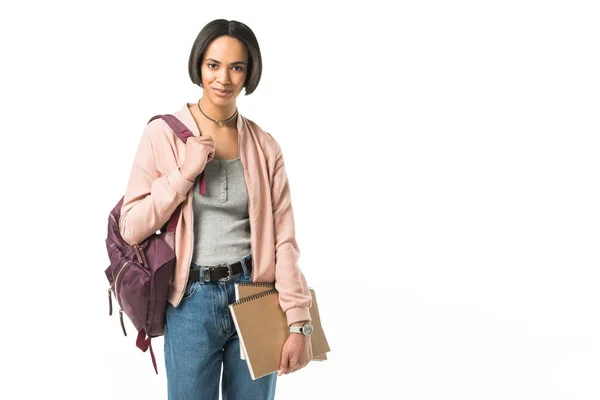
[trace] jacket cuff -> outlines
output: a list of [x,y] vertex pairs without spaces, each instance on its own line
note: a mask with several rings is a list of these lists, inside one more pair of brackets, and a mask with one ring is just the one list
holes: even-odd
[[286,311],[286,315],[288,324],[288,326],[296,322],[305,321],[312,321],[311,319],[310,312],[308,307],[292,307]]
[[181,173],[181,172],[177,166],[167,177],[170,186],[182,197],[186,197],[189,190],[193,187],[194,183],[187,180]]

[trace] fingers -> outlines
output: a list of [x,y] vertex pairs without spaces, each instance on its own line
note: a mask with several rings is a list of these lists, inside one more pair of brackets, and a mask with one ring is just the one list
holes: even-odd
[[215,143],[213,139],[209,137],[205,138],[201,138],[196,138],[199,139],[195,142],[201,144],[211,147],[215,146]]
[[214,157],[216,150],[216,144],[210,136],[201,136],[199,137],[190,137],[186,144],[187,150],[186,148],[186,153],[190,151],[190,155],[199,151],[204,151],[208,158],[207,163]]
[[284,350],[278,372],[278,376],[295,372],[303,367],[309,362],[301,363],[299,359],[290,352]]
[[298,370],[299,368],[298,361],[292,358],[291,358],[289,362],[288,371],[286,374],[292,373]]
[[187,141],[194,144],[201,144],[205,146],[211,147],[215,147],[215,143],[211,136],[201,136],[199,137],[190,137]]
[[307,365],[308,365],[309,360],[306,361],[301,363],[302,362],[291,360],[290,361],[288,371],[287,373],[292,373],[297,371],[303,368]]
[[207,155],[207,163],[211,161],[214,157],[216,153],[215,148],[216,147],[212,147],[209,151]]
[[298,360],[293,360],[293,358],[290,362],[289,372],[287,373],[291,373],[295,372],[304,367]]
[[289,355],[286,355],[286,362],[284,363],[282,357],[282,362],[279,367],[278,376],[280,376],[283,374],[289,374],[297,371],[303,368],[307,365],[310,360],[304,360],[302,363],[299,359],[293,358],[288,358]]
[[312,349],[308,341],[308,347],[304,347],[303,343],[297,341],[298,337],[289,337],[284,346],[282,352],[281,360],[278,372],[278,376],[295,372],[305,367],[312,359]]
[[280,376],[285,373],[286,375],[288,372],[288,368],[289,362],[288,364],[289,358],[289,353],[284,349],[284,350],[282,354],[281,360],[278,372],[278,376]]

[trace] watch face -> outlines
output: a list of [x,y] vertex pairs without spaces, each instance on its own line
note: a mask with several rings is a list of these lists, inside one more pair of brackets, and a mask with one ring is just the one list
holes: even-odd
[[312,325],[307,323],[308,324],[303,325],[303,334],[307,336],[311,335],[313,330],[313,329]]

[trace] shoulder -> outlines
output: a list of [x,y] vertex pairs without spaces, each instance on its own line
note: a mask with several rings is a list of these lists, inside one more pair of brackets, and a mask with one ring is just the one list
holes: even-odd
[[[153,145],[157,145],[159,146],[168,144],[173,146],[175,141],[175,136],[173,131],[169,125],[161,118],[156,118],[152,120],[149,119],[145,127],[143,132],[143,136],[147,138]],[[177,117],[177,113],[170,114]]]
[[280,154],[281,150],[278,142],[273,134],[263,129],[254,121],[244,117],[245,128],[246,128],[263,150],[267,156],[271,156],[276,157]]
[[148,118],[141,137],[138,152],[139,156],[149,160],[152,159],[157,170],[164,174],[169,173],[178,162],[181,153],[185,151],[185,144],[179,140],[167,123],[161,118],[152,119]]

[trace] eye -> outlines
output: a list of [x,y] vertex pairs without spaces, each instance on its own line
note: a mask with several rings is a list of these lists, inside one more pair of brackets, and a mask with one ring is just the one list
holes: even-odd
[[243,71],[243,67],[241,66],[235,66],[233,67],[235,71],[241,72]]
[[207,64],[210,69],[213,69],[217,67],[217,64],[213,63],[209,63]]

